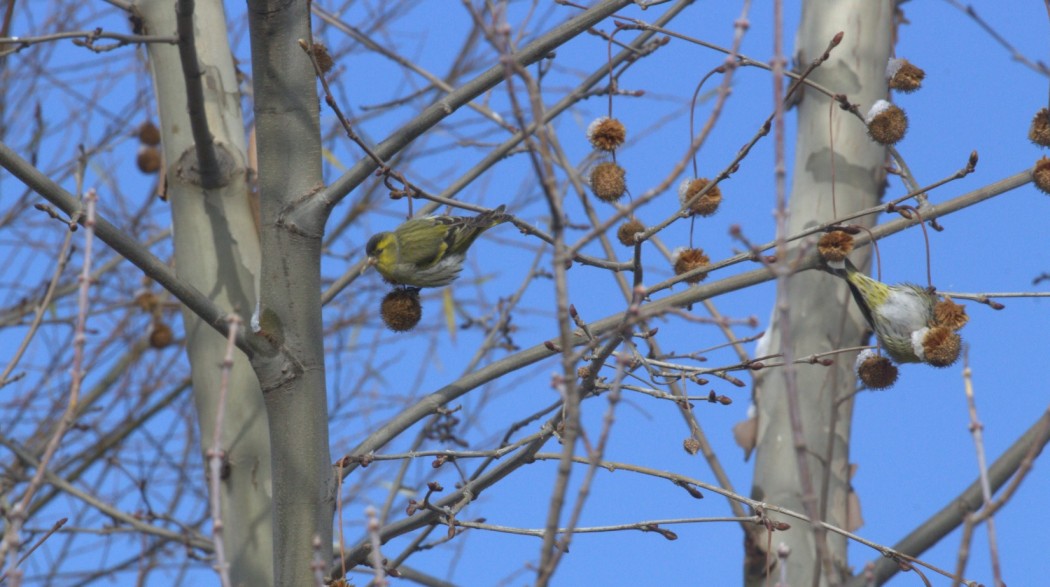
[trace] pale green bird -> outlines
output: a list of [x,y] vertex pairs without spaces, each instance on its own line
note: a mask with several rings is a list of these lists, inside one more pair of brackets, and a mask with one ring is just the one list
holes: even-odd
[[889,285],[874,279],[860,271],[846,258],[842,263],[828,262],[828,272],[847,280],[853,297],[862,313],[890,358],[899,363],[924,361],[915,351],[916,341],[921,348],[923,334],[934,322],[934,309],[937,299],[928,289],[909,283]]
[[390,232],[381,232],[371,237],[365,248],[369,261],[387,281],[393,284],[415,287],[443,287],[454,281],[460,275],[467,250],[483,232],[510,219],[505,212],[505,204],[473,217],[433,216],[409,219]]

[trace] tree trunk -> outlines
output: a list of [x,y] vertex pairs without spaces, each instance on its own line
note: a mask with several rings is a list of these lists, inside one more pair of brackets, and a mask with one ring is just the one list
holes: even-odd
[[[813,224],[833,220],[832,186],[834,182],[837,216],[877,204],[883,190],[885,150],[868,138],[864,125],[842,110],[827,97],[809,88],[798,107],[798,133],[787,233],[792,235]],[[832,52],[830,60],[812,73],[810,79],[860,105],[862,112],[887,94],[884,73],[891,46],[893,2],[886,0],[808,0],[804,5],[798,37],[798,55],[802,68],[822,53],[836,32],[844,32],[843,43]],[[797,385],[811,482],[821,519],[839,527],[848,527],[849,468],[848,455],[852,401],[848,399],[855,389],[854,353],[833,356],[834,366],[797,365]],[[864,343],[867,328],[849,299],[847,288],[836,278],[812,271],[789,277],[789,332],[796,357]],[[800,512],[806,511],[788,411],[784,378],[774,370],[757,377],[755,395],[759,427],[752,497]],[[775,554],[780,543],[788,546],[787,580],[794,587],[842,584],[846,569],[846,540],[829,533],[825,544],[834,568],[821,568],[812,527],[794,521],[790,530],[773,533],[768,554],[765,534],[750,547],[745,579],[749,586],[766,585],[765,562],[777,560]],[[781,352],[782,325],[775,321],[766,335],[769,353]],[[851,256],[858,266],[868,267],[870,254],[866,249]]]
[[[246,325],[257,301],[257,281],[260,270],[259,235],[249,203],[246,167],[244,127],[238,82],[229,45],[222,1],[210,0],[196,3],[195,36],[204,92],[203,110],[216,147],[227,163],[222,184],[205,188],[201,174],[194,171],[197,161],[185,80],[177,46],[162,44],[148,44],[151,70],[157,98],[165,165],[166,191],[172,212],[176,269],[179,276],[210,297],[221,308],[240,315]],[[221,485],[221,514],[224,526],[225,553],[233,585],[273,585],[270,440],[262,393],[255,373],[245,354],[236,351],[227,391],[224,421],[216,423],[221,375],[220,366],[226,347],[226,339],[184,306],[183,313],[196,407],[201,431],[202,453],[210,450],[216,425],[221,426],[226,465]],[[144,0],[138,4],[149,34],[172,35],[176,33],[175,3],[170,0]]]
[[328,213],[327,205],[311,197],[322,189],[318,88],[311,60],[298,43],[312,41],[308,3],[277,0],[249,0],[248,5],[252,59],[253,92],[258,151],[262,251],[263,255],[260,321],[268,346],[253,355],[253,364],[261,382],[270,426],[273,474],[275,584],[297,586],[316,583],[312,562],[316,559],[327,565],[332,561],[332,528],[335,486],[329,444],[321,301],[320,263],[324,226]]

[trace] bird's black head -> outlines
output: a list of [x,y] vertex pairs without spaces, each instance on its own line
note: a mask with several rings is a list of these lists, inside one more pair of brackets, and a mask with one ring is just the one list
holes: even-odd
[[367,243],[365,249],[366,255],[369,257],[376,257],[382,250],[380,244],[389,233],[382,232],[372,236]]

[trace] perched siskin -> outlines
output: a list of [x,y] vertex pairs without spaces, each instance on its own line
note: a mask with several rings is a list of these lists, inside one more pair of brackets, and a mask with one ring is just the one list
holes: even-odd
[[391,232],[381,232],[371,237],[366,246],[366,253],[370,262],[388,282],[397,285],[417,287],[441,287],[449,284],[456,279],[461,271],[466,252],[473,243],[484,231],[508,220],[504,204],[496,208],[473,217],[435,216],[410,219]]
[[860,272],[847,258],[841,263],[828,263],[829,271],[847,281],[854,299],[888,355],[897,363],[922,362],[927,358],[916,350],[916,339],[920,350],[923,338],[934,320],[934,307],[938,300],[932,293],[925,288],[912,284],[887,285]]

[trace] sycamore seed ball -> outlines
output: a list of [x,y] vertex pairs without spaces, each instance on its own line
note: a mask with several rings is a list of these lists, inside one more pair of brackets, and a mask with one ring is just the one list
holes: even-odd
[[1043,108],[1034,116],[1029,131],[1028,138],[1035,144],[1046,147],[1050,145],[1050,110]]
[[174,335],[172,329],[167,324],[157,319],[152,325],[149,336],[149,343],[152,348],[157,349],[161,349],[170,345],[174,339]]
[[936,325],[945,327],[951,330],[956,331],[962,328],[968,321],[968,317],[964,306],[957,304],[950,298],[946,297],[936,303],[934,309],[934,321]]
[[1050,194],[1050,158],[1043,157],[1036,163],[1035,168],[1032,172],[1033,181],[1036,187],[1045,193]]
[[894,90],[906,93],[910,93],[920,89],[925,76],[925,72],[920,68],[911,63],[905,59],[890,59],[887,66],[887,75],[889,87]]
[[714,185],[705,193],[694,201],[695,197],[699,194],[712,182],[708,179],[704,178],[685,179],[679,186],[678,192],[680,204],[683,206],[692,201],[689,207],[692,214],[706,217],[712,215],[717,211],[722,199],[722,193],[719,185]]
[[890,388],[896,381],[900,371],[887,357],[881,356],[868,349],[859,354],[857,358],[856,371],[860,380],[870,389],[880,390]]
[[832,262],[842,262],[853,249],[853,237],[845,232],[836,230],[831,232],[826,233],[818,240],[818,252],[824,260]]
[[941,326],[935,326],[926,333],[922,341],[922,346],[926,363],[941,368],[950,366],[957,360],[961,352],[961,337],[955,332],[948,328]]
[[161,136],[159,128],[151,121],[146,121],[139,126],[138,133],[138,139],[143,145],[154,146],[158,145],[161,140]]
[[155,174],[161,169],[161,152],[157,147],[146,145],[142,145],[139,149],[136,160],[137,167],[142,173],[149,174]]
[[595,166],[592,170],[590,178],[590,186],[596,197],[605,202],[610,203],[614,202],[621,198],[626,192],[625,169],[613,162],[603,162]]
[[625,141],[626,135],[626,129],[622,122],[614,118],[602,117],[593,121],[589,126],[587,130],[587,138],[594,148],[603,151],[613,151],[622,146]]
[[635,246],[635,233],[644,232],[645,227],[638,219],[631,219],[621,225],[617,231],[617,237],[620,243],[626,246]]
[[380,314],[383,321],[389,329],[395,332],[402,332],[410,330],[419,323],[422,313],[418,290],[397,288],[387,294],[382,301]]
[[[697,269],[703,268],[710,264],[709,257],[699,248],[680,248],[675,251],[673,258],[674,260],[674,271],[676,275],[681,275]],[[684,279],[687,283],[694,284],[698,283],[707,277],[707,272],[702,272]]]
[[884,100],[878,100],[869,111],[865,121],[868,127],[868,133],[872,140],[884,145],[893,145],[900,141],[906,133],[908,125],[907,116],[901,108]]

